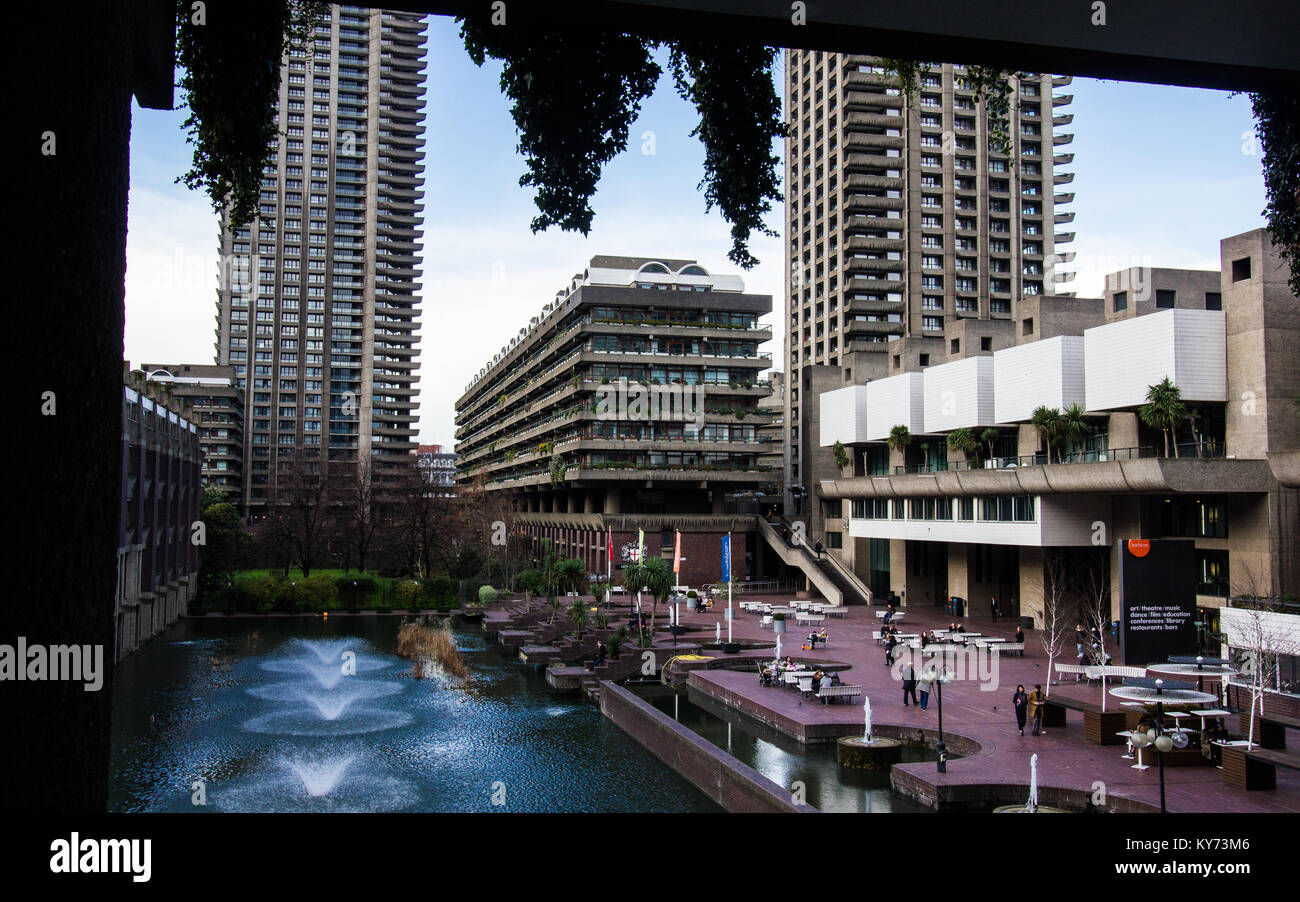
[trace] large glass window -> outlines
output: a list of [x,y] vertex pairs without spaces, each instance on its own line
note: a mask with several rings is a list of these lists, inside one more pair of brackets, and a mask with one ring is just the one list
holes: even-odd
[[1229,564],[1227,551],[1219,550],[1197,549],[1198,583],[1197,594],[1218,597],[1227,597],[1229,593]]

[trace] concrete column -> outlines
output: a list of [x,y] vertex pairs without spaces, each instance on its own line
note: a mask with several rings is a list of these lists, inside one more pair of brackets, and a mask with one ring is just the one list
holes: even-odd
[[583,504],[582,511],[586,514],[596,513],[595,506],[595,489],[582,490]]
[[969,561],[970,547],[967,543],[950,542],[948,546],[947,575],[947,595],[956,596],[970,600],[973,589],[972,574],[968,565]]
[[1021,616],[1034,616],[1035,628],[1041,629],[1044,625],[1043,616],[1043,593],[1044,589],[1043,568],[1044,564],[1043,549],[1037,546],[1023,546],[1020,551],[1019,559],[1020,567],[1019,593],[1018,602]]
[[711,506],[711,513],[715,515],[725,515],[725,492],[718,488],[715,488],[712,493]]
[[608,514],[617,514],[621,513],[620,492],[617,487],[610,487],[605,490],[603,506],[603,513]]

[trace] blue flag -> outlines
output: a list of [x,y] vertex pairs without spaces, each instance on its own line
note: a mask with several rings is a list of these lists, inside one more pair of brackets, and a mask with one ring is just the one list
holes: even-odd
[[729,533],[721,539],[721,567],[722,571],[721,582],[731,582],[731,538]]

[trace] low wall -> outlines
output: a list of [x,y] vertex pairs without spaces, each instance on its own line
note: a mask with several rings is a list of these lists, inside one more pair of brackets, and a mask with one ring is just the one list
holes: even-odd
[[816,809],[806,804],[795,803],[788,791],[681,725],[629,691],[609,681],[602,681],[599,706],[606,716],[668,765],[729,812],[802,812],[815,813]]

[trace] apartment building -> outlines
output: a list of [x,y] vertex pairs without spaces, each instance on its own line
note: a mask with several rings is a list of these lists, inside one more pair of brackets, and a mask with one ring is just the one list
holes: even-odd
[[[1196,603],[1204,637],[1219,634],[1219,612],[1233,595],[1280,596],[1300,594],[1300,359],[1300,306],[1287,285],[1288,270],[1262,229],[1223,239],[1218,273],[1156,269],[1111,274],[1104,299],[1044,299],[1019,309],[1010,345],[993,350],[963,351],[864,385],[839,386],[821,393],[813,440],[826,452],[839,442],[851,453],[848,467],[824,467],[815,474],[821,532],[838,537],[826,541],[876,592],[908,605],[939,605],[956,595],[984,613],[995,595],[1003,611],[1042,620],[1045,562],[1063,558],[1076,587],[1089,554],[1106,557],[1113,605],[1118,597],[1118,542],[1129,539],[1186,539],[1194,544]],[[1187,414],[1168,434],[1145,423],[1140,415],[1150,387],[1167,378],[1179,389]],[[1040,406],[1066,412],[1074,404],[1084,416],[1056,442],[1049,442],[1033,421]],[[906,427],[909,441],[889,440],[898,426]]]
[[147,380],[144,373],[125,366],[122,402],[121,473],[117,586],[114,600],[115,622],[114,660],[119,660],[178,619],[197,589],[198,549],[191,541],[192,525],[200,519],[202,449],[193,412],[180,398],[173,397],[162,384]]
[[238,386],[246,391],[244,506],[252,516],[262,516],[277,497],[277,475],[291,467],[319,468],[324,475],[370,458],[377,484],[404,471],[415,448],[417,340],[420,283],[416,256],[421,244],[425,27],[419,14],[333,5],[308,46],[292,48],[283,61],[276,123],[282,137],[263,176],[257,218],[237,228],[223,217],[220,247],[224,277],[218,292],[217,363],[234,367]]
[[814,486],[807,473],[818,447],[806,436],[819,392],[836,383],[863,384],[943,357],[952,339],[965,336],[991,347],[1004,345],[1024,299],[1066,295],[1072,274],[1057,267],[1072,260],[1073,233],[1057,229],[1072,221],[1068,145],[1071,95],[1056,92],[1070,83],[1069,76],[1029,75],[1013,80],[1006,143],[995,141],[984,111],[963,79],[964,66],[937,65],[921,75],[916,94],[909,101],[876,57],[790,49],[786,54],[786,111],[790,129],[786,144],[787,225],[786,366],[787,510],[802,518],[812,515],[802,502]]
[[440,444],[422,444],[417,447],[415,465],[421,477],[433,492],[444,495],[454,495],[456,475],[456,455],[451,452],[445,452]]
[[773,417],[757,406],[772,390],[760,374],[771,366],[771,356],[759,350],[772,331],[758,320],[772,309],[771,296],[746,293],[740,277],[711,273],[693,260],[597,255],[471,379],[456,406],[458,484],[506,494],[513,509],[513,530],[537,538],[551,538],[562,553],[585,560],[591,573],[605,573],[607,545],[613,535],[616,570],[643,529],[649,555],[671,552],[675,529],[683,531],[683,582],[696,585],[719,581],[719,539],[731,530],[737,580],[747,575],[742,565],[753,552],[754,515],[735,514],[735,496],[752,494],[768,482],[758,430]]
[[141,367],[148,381],[161,386],[166,393],[191,409],[197,426],[202,458],[200,482],[202,488],[216,488],[228,496],[228,500],[238,506],[243,503],[244,493],[243,477],[245,408],[243,390],[238,384],[233,367],[201,364],[146,364]]

